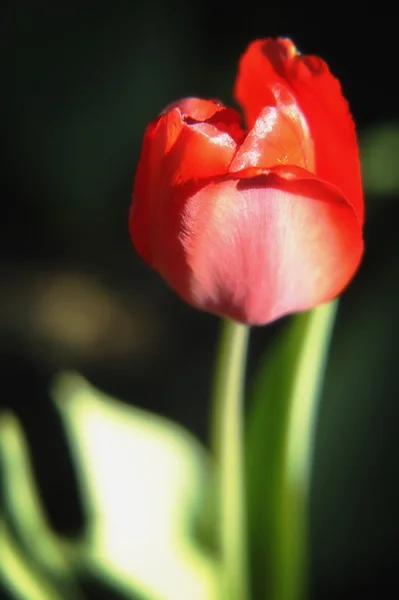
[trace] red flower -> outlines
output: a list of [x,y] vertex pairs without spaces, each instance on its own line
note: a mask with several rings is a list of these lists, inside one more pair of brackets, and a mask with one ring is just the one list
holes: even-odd
[[309,309],[338,295],[354,275],[362,254],[363,199],[356,136],[352,119],[338,82],[320,58],[300,55],[289,39],[267,39],[252,42],[241,59],[234,93],[244,112],[247,129],[241,127],[239,113],[215,101],[187,98],[168,106],[147,128],[135,181],[130,218],[130,231],[133,242],[141,257],[161,274],[180,296],[195,307],[250,324],[263,324],[289,313]]

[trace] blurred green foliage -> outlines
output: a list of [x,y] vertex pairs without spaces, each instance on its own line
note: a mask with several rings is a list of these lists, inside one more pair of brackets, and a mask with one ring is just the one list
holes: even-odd
[[399,171],[398,167],[399,151],[399,125],[396,121],[372,125],[363,135],[361,139],[361,157],[364,186],[367,193],[377,196],[379,200],[379,205],[381,208],[381,201],[387,198],[395,198],[399,191]]
[[54,401],[61,415],[75,463],[83,505],[87,518],[86,530],[81,538],[73,541],[55,534],[47,521],[33,473],[23,432],[17,419],[10,413],[3,413],[0,422],[0,456],[2,471],[4,517],[1,523],[0,563],[3,584],[14,592],[16,598],[49,600],[76,599],[84,598],[78,581],[86,572],[120,591],[121,597],[153,600],[218,599],[218,572],[216,560],[196,539],[194,534],[201,507],[207,503],[206,494],[212,478],[210,461],[198,442],[184,430],[173,423],[144,411],[128,407],[94,389],[80,375],[62,374],[54,383]]

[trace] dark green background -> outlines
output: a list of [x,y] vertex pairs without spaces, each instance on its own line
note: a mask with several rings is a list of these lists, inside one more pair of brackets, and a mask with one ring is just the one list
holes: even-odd
[[[388,9],[381,3],[351,7],[350,3],[246,2],[241,5],[169,2],[46,2],[21,0],[2,7],[0,23],[1,110],[0,235],[0,400],[18,413],[26,429],[43,495],[55,529],[77,536],[84,523],[66,442],[48,398],[48,384],[58,369],[78,369],[96,385],[127,402],[167,415],[185,425],[203,439],[207,438],[208,396],[218,323],[215,317],[195,311],[181,302],[156,275],[140,262],[129,242],[127,221],[131,190],[145,124],[169,102],[186,95],[217,97],[230,104],[237,60],[251,38],[288,34],[303,52],[322,55],[342,81],[363,141],[381,123],[394,134],[392,148],[399,148],[395,130],[398,112],[396,31]],[[394,190],[382,195],[385,158],[376,174],[372,193],[366,194],[366,252],[361,269],[342,300],[327,378],[318,434],[313,500],[313,594],[316,599],[382,597],[384,587],[397,584],[399,523],[398,446],[399,389],[398,342],[398,203]],[[282,327],[283,321],[253,331],[249,369],[251,377],[262,353]],[[395,168],[398,159],[393,150],[386,155]],[[91,597],[100,599],[100,591],[91,590]]]

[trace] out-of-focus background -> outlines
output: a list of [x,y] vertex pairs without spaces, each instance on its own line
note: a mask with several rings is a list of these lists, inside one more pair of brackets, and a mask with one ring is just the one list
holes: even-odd
[[[371,589],[377,598],[388,584],[396,585],[399,566],[399,435],[399,323],[398,236],[399,202],[399,96],[395,86],[397,45],[394,28],[383,4],[355,9],[337,3],[259,2],[239,5],[150,1],[81,2],[14,0],[1,9],[0,32],[1,97],[0,236],[0,409],[18,416],[48,520],[55,532],[67,539],[77,539],[86,525],[72,451],[51,396],[53,377],[65,371],[78,371],[96,388],[131,406],[144,408],[181,424],[207,444],[208,400],[218,324],[216,317],[197,312],[182,303],[136,255],[128,237],[128,214],[132,185],[144,127],[167,103],[189,94],[220,99],[230,104],[237,60],[252,38],[281,35],[291,36],[303,53],[322,55],[341,82],[358,126],[366,195],[366,252],[361,269],[341,301],[319,421],[312,498],[312,598],[360,598]],[[285,322],[252,331],[248,385],[261,357]],[[87,598],[113,597],[93,579],[83,585]]]

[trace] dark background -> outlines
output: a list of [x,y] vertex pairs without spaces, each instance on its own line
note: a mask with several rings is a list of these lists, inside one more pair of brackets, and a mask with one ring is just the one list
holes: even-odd
[[[142,135],[147,122],[172,100],[189,95],[216,97],[230,104],[237,60],[252,38],[281,35],[291,36],[302,52],[321,55],[340,79],[353,111],[369,168],[380,164],[366,197],[366,253],[360,271],[342,299],[320,417],[313,496],[313,598],[379,597],[388,584],[398,585],[398,443],[399,391],[398,368],[398,206],[394,186],[382,194],[385,160],[375,158],[369,136],[382,124],[389,133],[392,147],[399,149],[397,130],[398,110],[396,38],[394,19],[384,3],[358,5],[347,3],[246,2],[241,5],[150,0],[143,2],[51,2],[20,0],[3,6],[0,22],[1,111],[0,232],[0,403],[16,411],[26,429],[34,460],[34,465],[53,526],[61,532],[76,536],[84,525],[69,452],[48,395],[50,379],[58,370],[75,368],[96,385],[128,403],[148,408],[180,422],[207,441],[208,397],[218,320],[184,305],[136,255],[128,237],[128,209]],[[262,353],[280,329],[284,321],[253,331],[249,367],[249,382]],[[385,156],[395,164],[399,157],[392,151]]]

